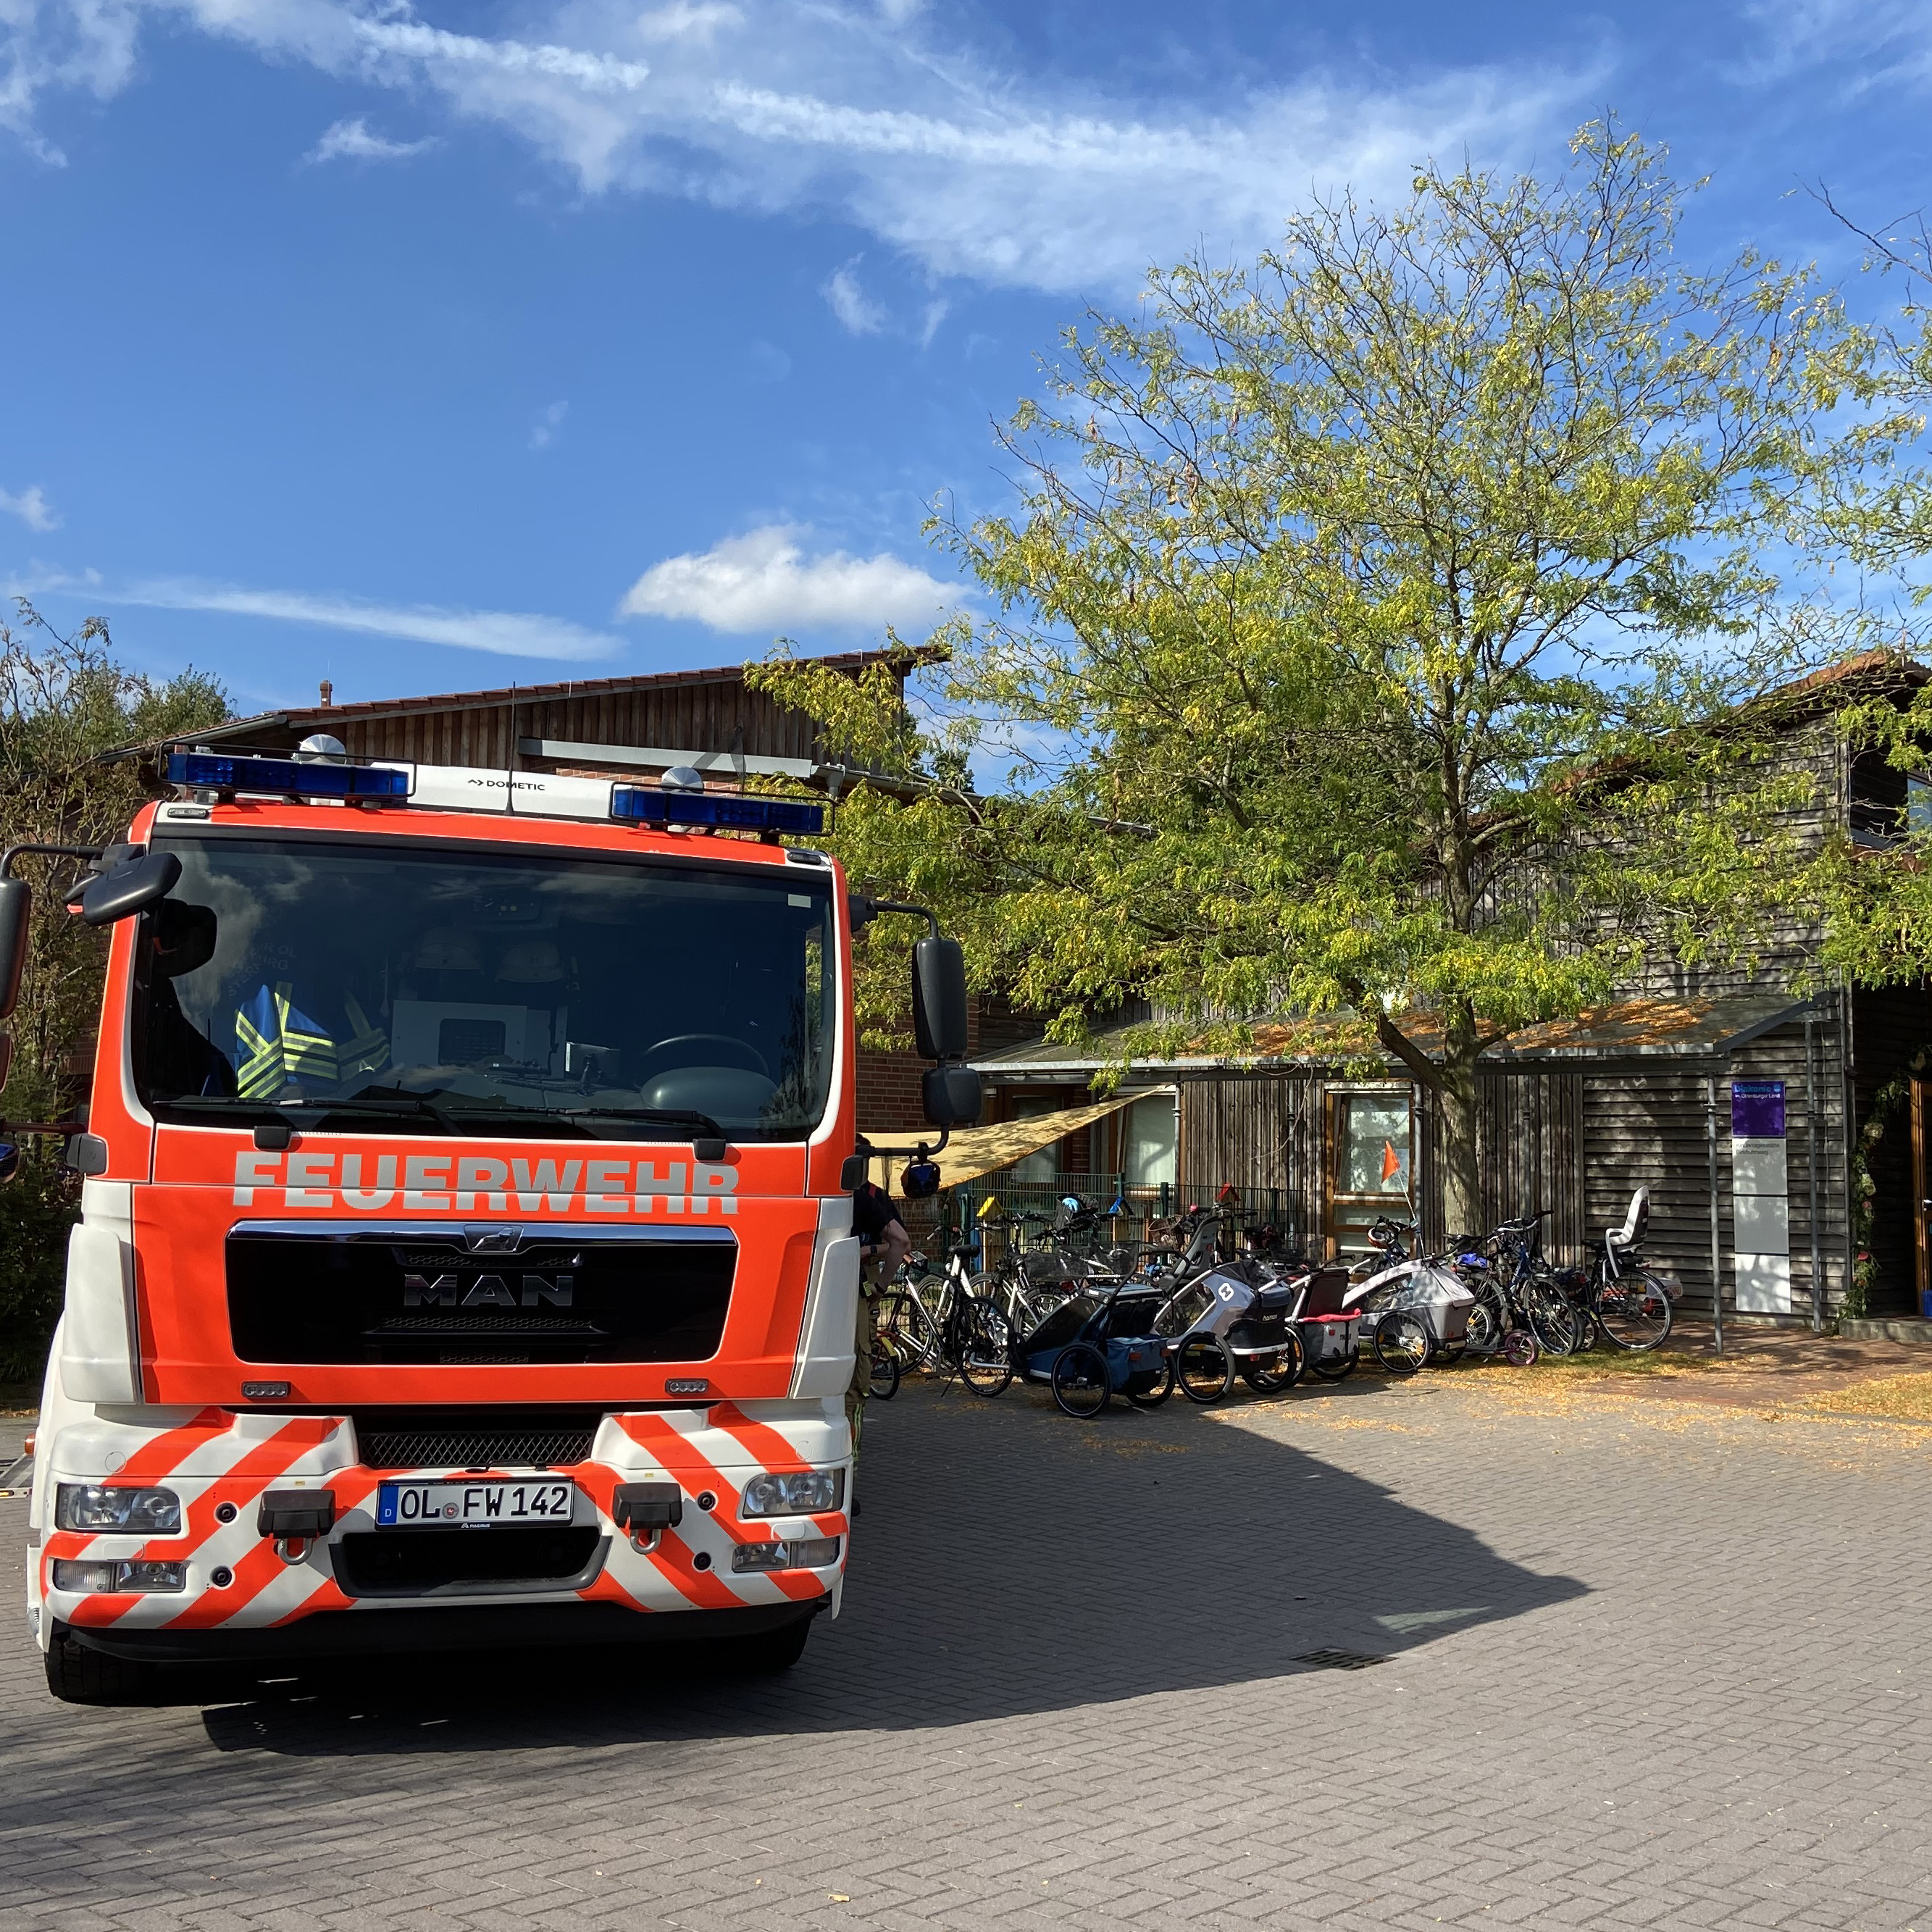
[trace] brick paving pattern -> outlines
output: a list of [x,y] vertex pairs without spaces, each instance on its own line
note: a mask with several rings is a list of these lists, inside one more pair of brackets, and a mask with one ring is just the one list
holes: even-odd
[[[470,1673],[443,1660],[340,1684],[202,1686],[200,1700],[122,1712],[55,1704],[20,1628],[0,1648],[0,1928],[157,1932],[574,1927],[1064,1928],[1131,1925],[1932,1929],[1932,1741],[1925,1700],[1932,1584],[1932,1429],[1533,1388],[1489,1370],[1395,1387],[1376,1378],[1206,1414],[1181,1404],[1076,1425],[1020,1390],[989,1406],[919,1387],[872,1413],[847,1611],[782,1680],[748,1683],[650,1652],[534,1657]],[[18,1604],[25,1506],[0,1502],[0,1590]],[[1298,1661],[1328,1651],[1388,1660],[1349,1670]]]

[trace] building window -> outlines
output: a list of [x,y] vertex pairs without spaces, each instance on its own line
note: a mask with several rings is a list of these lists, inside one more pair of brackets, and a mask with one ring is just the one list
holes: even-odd
[[1412,1141],[1411,1091],[1406,1087],[1366,1090],[1330,1090],[1329,1096],[1329,1149],[1327,1231],[1336,1252],[1345,1256],[1369,1252],[1368,1231],[1377,1219],[1385,1215],[1401,1222],[1408,1220]]
[[[1016,1180],[1049,1184],[1060,1170],[1061,1143],[1057,1140],[1016,1161],[1011,1172]],[[1017,1120],[1036,1117],[1059,1111],[1063,1102],[1056,1096],[1016,1096],[1011,1102],[1009,1118]]]
[[1128,1186],[1150,1187],[1174,1184],[1178,1180],[1178,1102],[1172,1094],[1154,1094],[1139,1099],[1125,1111],[1121,1137],[1122,1167]]

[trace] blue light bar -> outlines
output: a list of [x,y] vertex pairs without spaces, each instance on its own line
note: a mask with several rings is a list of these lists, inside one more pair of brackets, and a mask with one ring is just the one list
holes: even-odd
[[199,788],[340,798],[405,798],[410,790],[410,774],[404,770],[198,752],[175,753],[167,759],[167,778],[171,783]]
[[621,786],[614,788],[610,808],[613,817],[652,824],[667,824],[801,834],[817,834],[823,830],[824,811],[821,806],[765,797],[704,794]]

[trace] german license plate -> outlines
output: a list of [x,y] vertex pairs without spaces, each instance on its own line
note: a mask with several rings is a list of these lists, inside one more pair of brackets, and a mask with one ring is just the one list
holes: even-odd
[[379,1527],[473,1526],[500,1524],[568,1523],[572,1517],[575,1486],[568,1480],[540,1480],[518,1481],[437,1481],[384,1483],[379,1486],[376,1520]]

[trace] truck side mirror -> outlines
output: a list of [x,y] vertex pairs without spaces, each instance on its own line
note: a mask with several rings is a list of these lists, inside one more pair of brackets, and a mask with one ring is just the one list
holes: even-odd
[[80,898],[81,916],[86,924],[96,927],[114,923],[144,910],[161,901],[181,878],[182,863],[176,854],[151,852],[114,865],[90,880]]
[[929,1060],[944,1061],[962,1058],[968,1051],[968,995],[962,949],[958,940],[934,934],[917,940],[913,950],[913,1001],[915,1038],[920,1056]]
[[922,1108],[928,1124],[946,1129],[976,1124],[983,1110],[981,1077],[976,1069],[954,1064],[932,1067],[923,1076],[922,1089]]
[[10,877],[0,879],[0,1022],[9,1018],[15,1010],[27,954],[32,892],[26,880]]

